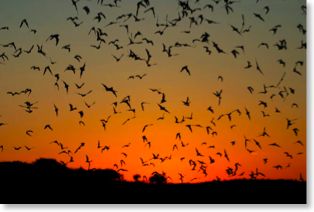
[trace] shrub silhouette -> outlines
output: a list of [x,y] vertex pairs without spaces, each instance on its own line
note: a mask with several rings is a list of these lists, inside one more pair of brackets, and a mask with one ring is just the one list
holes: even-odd
[[167,179],[165,175],[165,173],[159,174],[161,173],[155,172],[153,172],[151,177],[149,178],[149,182],[153,184],[163,184],[167,183]]
[[137,174],[136,173],[133,177],[133,178],[135,182],[139,182],[139,181],[141,177],[141,175]]
[[123,176],[116,171],[111,169],[94,169],[96,170],[92,170],[88,171],[91,177],[99,179],[105,182],[118,181],[122,181],[123,177]]

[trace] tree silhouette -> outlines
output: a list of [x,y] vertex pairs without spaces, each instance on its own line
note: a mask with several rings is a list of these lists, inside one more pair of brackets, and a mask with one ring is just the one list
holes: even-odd
[[62,175],[66,173],[68,173],[69,170],[67,168],[64,164],[60,163],[54,159],[46,158],[41,158],[37,160],[32,164],[32,168],[34,169],[34,173],[41,175],[48,175],[46,176],[53,175]]

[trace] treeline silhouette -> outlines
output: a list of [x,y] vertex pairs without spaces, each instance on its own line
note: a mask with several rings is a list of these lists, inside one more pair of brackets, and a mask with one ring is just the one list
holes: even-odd
[[240,180],[220,181],[215,181],[195,184],[185,183],[178,184],[168,183],[165,175],[157,172],[152,173],[147,182],[142,182],[139,174],[134,175],[134,182],[129,182],[124,180],[122,175],[116,171],[111,169],[96,169],[86,170],[81,168],[77,169],[71,169],[53,159],[47,159],[41,158],[32,163],[18,162],[0,162],[0,178],[2,183],[0,195],[0,202],[5,204],[28,203],[129,203],[201,203],[205,204],[210,203],[238,204],[248,203],[253,204],[257,203],[294,204],[306,204],[306,182],[287,180],[250,180],[244,179]]

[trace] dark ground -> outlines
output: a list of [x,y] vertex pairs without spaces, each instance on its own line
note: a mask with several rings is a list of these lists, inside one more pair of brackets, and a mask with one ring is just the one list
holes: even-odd
[[119,174],[112,170],[95,170],[91,171],[81,170],[70,170],[53,160],[39,160],[32,164],[27,164],[19,162],[4,162],[0,163],[0,179],[1,181],[0,204],[34,204],[39,203],[48,204],[57,203],[61,204],[88,203],[98,204],[113,203],[137,204],[144,203],[148,204],[153,203],[158,203],[185,204],[189,203],[208,204],[212,203],[221,204],[261,204],[265,203],[272,204],[306,204],[306,182],[293,181],[289,180],[243,180],[221,181],[193,184],[151,184],[139,182],[127,182],[119,180]]

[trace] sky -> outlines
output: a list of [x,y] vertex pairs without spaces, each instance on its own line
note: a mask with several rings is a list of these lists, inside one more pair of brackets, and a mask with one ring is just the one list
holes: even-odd
[[[212,1],[189,1],[190,8],[202,8],[190,13],[174,26],[170,26],[182,11],[177,1],[150,1],[150,6],[140,7],[137,17],[144,20],[135,23],[134,18],[115,19],[123,14],[136,13],[137,1],[118,1],[118,7],[109,7],[104,4],[114,3],[106,0],[102,6],[95,1],[78,1],[76,10],[70,1],[29,1],[3,0],[0,9],[0,28],[8,26],[10,30],[0,30],[0,54],[5,53],[9,60],[0,59],[0,124],[0,144],[5,148],[0,154],[0,161],[18,160],[31,162],[41,157],[55,158],[74,168],[87,168],[86,154],[91,161],[90,168],[110,168],[127,170],[121,172],[127,180],[132,180],[134,173],[149,177],[153,171],[165,172],[171,182],[180,182],[180,174],[184,175],[183,182],[198,182],[216,179],[250,178],[250,172],[262,172],[266,178],[299,179],[301,174],[306,179],[306,49],[298,49],[302,40],[306,42],[306,37],[297,27],[300,23],[306,31],[306,17],[300,8],[307,2],[289,0],[271,1],[263,0],[259,2],[244,0],[232,4],[233,12],[227,14],[222,0],[217,4]],[[105,41],[98,50],[90,46],[98,44],[95,34],[89,32],[92,27],[99,28],[108,35],[101,36]],[[136,61],[128,57],[130,49],[142,58],[147,59],[146,48],[152,54],[149,68],[143,60]],[[16,58],[14,47],[4,46],[13,41],[17,47],[27,51],[34,44],[31,54],[23,53]],[[159,110],[161,95],[150,90],[154,88],[165,94],[166,102],[162,104],[170,113]],[[20,105],[27,101],[37,102],[33,111],[29,114]],[[166,47],[174,46],[176,41],[189,47],[171,47],[172,57],[163,52],[163,43]],[[55,140],[62,143],[71,154],[60,154],[60,146],[53,144]],[[9,95],[8,91],[19,92],[31,87],[32,94]],[[76,16],[82,24],[76,28],[67,18]],[[275,45],[281,40],[287,41],[287,49],[279,50]],[[130,95],[130,104],[135,113],[129,111],[129,107],[120,101]],[[102,83],[117,90],[117,97],[103,88]],[[209,34],[208,42],[195,41],[205,32]],[[134,40],[140,44],[128,45],[129,41],[138,31],[142,32]],[[249,32],[239,34],[232,30],[231,25],[239,29],[249,29]],[[55,40],[47,39],[53,34],[59,34],[60,40],[56,47]],[[236,163],[241,164],[235,174],[229,175],[226,171],[230,167],[234,172]],[[37,45],[43,45],[46,57],[37,53]],[[99,11],[107,17],[99,22],[94,19]],[[64,70],[71,64],[77,69],[75,74]],[[213,93],[222,89],[221,104]],[[165,28],[156,24],[169,24],[162,35],[154,33]],[[79,69],[85,62],[86,70],[80,79]],[[214,41],[225,53],[218,53],[213,46]],[[104,130],[100,120],[110,117]],[[55,86],[56,81],[55,74],[60,74],[59,89]],[[281,25],[275,35],[270,31],[275,25]],[[201,125],[190,132],[186,125]],[[110,42],[116,40],[121,49],[117,50]],[[51,68],[52,74],[42,72],[47,65]],[[189,107],[182,104],[188,96],[191,102]],[[86,145],[76,153],[73,153],[83,141]],[[69,93],[64,90],[63,81],[69,84]],[[71,47],[71,52],[61,48],[69,43]],[[179,70],[187,65],[191,74]],[[235,110],[241,111],[232,113],[232,121],[225,115]],[[142,140],[143,135],[151,142],[151,147]],[[143,37],[153,41],[153,46],[144,42]],[[235,59],[231,52],[235,49],[240,53]],[[198,22],[190,27],[190,20],[194,17]],[[29,27],[20,25],[23,19],[27,20]],[[184,117],[184,123],[175,123],[175,116],[180,120]],[[113,101],[118,103],[115,109],[118,113],[113,114]],[[203,7],[207,4],[213,5],[214,11]],[[69,104],[74,105],[78,110],[69,111]],[[196,163],[195,171],[189,163],[190,159]],[[155,15],[144,10],[154,7]],[[104,145],[110,146],[110,150],[101,152]],[[59,115],[55,115],[54,104],[59,108]],[[278,63],[279,58],[286,62],[285,67]],[[146,74],[142,79],[128,77]],[[88,15],[82,8],[86,6],[91,10]],[[112,55],[123,57],[118,63]],[[41,71],[31,70],[32,66],[39,66]],[[267,102],[267,107],[259,106],[260,101]],[[81,89],[76,88],[75,84],[85,83]],[[261,136],[264,128],[270,137]],[[81,61],[75,60],[74,55],[81,55]],[[253,67],[245,70],[248,60]],[[294,123],[287,129],[287,119]],[[208,24],[205,19],[217,22],[217,24]],[[91,92],[83,98],[77,94]],[[80,118],[78,111],[84,111],[84,117]],[[49,123],[53,130],[43,129]],[[264,21],[257,18],[253,13],[261,15]],[[27,130],[33,130],[31,137],[26,134]],[[247,90],[248,85],[255,90],[251,93]],[[265,14],[265,6],[269,6],[269,12]],[[181,140],[176,138],[177,133],[181,133]],[[209,47],[210,55],[206,52],[204,47]],[[250,120],[246,114],[246,108],[250,113]],[[141,102],[146,102],[143,112]],[[299,129],[297,136],[292,129]],[[199,15],[203,15],[204,19],[201,23]],[[236,46],[244,46],[244,52]],[[210,127],[210,133],[206,133],[206,127]],[[269,48],[258,44],[267,43]],[[257,63],[263,74],[256,69]],[[79,125],[80,120],[84,122],[85,126]],[[75,160],[68,164],[71,156]],[[143,133],[143,126],[149,125]],[[213,113],[206,109],[211,106]],[[99,140],[101,148],[96,148]],[[159,155],[157,159],[152,159],[154,155]],[[31,147],[29,152],[24,146]],[[216,161],[212,164],[209,157]],[[242,16],[245,21],[242,28]],[[36,29],[35,35],[30,29]],[[294,73],[294,67],[300,74]],[[112,21],[117,23],[107,26]],[[124,27],[127,23],[129,32]],[[92,105],[89,109],[85,103]],[[205,166],[206,174],[201,168]],[[264,84],[267,88],[264,95]],[[22,147],[19,151],[14,147]],[[275,166],[283,166],[276,170]],[[283,75],[283,80],[277,85]],[[245,137],[248,141],[245,147]],[[202,156],[197,156],[197,150]],[[269,145],[275,143],[280,146]]]

